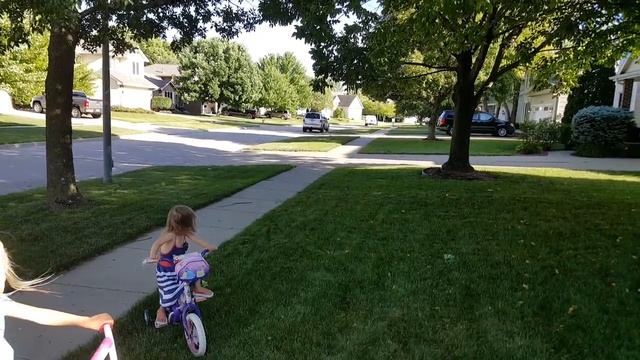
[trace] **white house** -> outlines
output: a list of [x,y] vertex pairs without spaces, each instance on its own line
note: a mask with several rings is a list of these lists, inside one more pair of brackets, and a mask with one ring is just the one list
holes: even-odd
[[615,75],[611,78],[615,83],[615,90],[613,104],[614,107],[622,108],[634,112],[635,120],[640,127],[640,58],[634,58],[628,55],[616,64],[616,70]]
[[334,97],[334,110],[340,108],[345,112],[346,117],[354,121],[361,121],[364,107],[360,98],[356,95],[338,95]]
[[560,121],[564,113],[567,102],[568,95],[563,94],[559,95],[554,95],[551,89],[535,90],[533,87],[533,79],[528,73],[521,84],[518,102],[518,108],[516,116],[516,123],[521,123],[527,120],[537,122],[541,120],[545,120]]
[[[131,108],[135,108],[150,109],[150,103],[154,92],[159,87],[145,78],[145,63],[149,62],[148,58],[138,49],[126,53],[112,56],[110,61],[111,81],[110,92],[112,106],[121,106]],[[85,64],[91,69],[95,71],[99,78],[94,83],[94,92],[95,98],[102,99],[102,82],[101,78],[102,66],[102,56],[100,48],[96,53],[89,52],[79,47],[76,51],[77,61]]]

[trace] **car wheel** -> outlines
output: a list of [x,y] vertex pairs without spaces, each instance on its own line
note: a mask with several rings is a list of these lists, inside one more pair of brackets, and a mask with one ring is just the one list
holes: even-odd
[[43,111],[43,109],[40,103],[39,102],[35,102],[33,105],[33,108],[34,112],[38,113],[42,113]]
[[78,107],[73,107],[71,112],[71,116],[74,118],[79,118],[83,115]]
[[508,134],[508,130],[506,128],[502,127],[503,128],[498,128],[496,134],[500,137],[506,137]]
[[93,118],[97,118],[96,119],[101,117],[101,114],[93,114],[91,115]]
[[453,136],[454,132],[454,128],[452,127],[451,127],[447,130],[447,134],[451,136]]
[[308,131],[307,128],[303,127],[302,131],[305,133]]

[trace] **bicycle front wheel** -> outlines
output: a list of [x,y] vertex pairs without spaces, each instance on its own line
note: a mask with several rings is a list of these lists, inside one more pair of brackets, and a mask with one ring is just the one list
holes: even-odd
[[201,320],[199,316],[195,313],[191,313],[187,315],[184,324],[184,334],[189,348],[193,355],[198,357],[204,355],[206,351],[206,346],[207,344],[205,331]]

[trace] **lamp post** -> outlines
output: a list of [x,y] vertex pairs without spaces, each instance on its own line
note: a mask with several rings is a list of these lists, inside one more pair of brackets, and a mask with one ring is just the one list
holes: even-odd
[[104,34],[102,48],[102,81],[103,101],[102,106],[103,128],[103,183],[108,184],[112,183],[112,169],[113,167],[111,133],[111,107],[110,84],[110,48],[108,32],[109,28],[108,21],[109,21],[108,4],[108,0],[105,3],[105,7],[103,15],[103,32]]

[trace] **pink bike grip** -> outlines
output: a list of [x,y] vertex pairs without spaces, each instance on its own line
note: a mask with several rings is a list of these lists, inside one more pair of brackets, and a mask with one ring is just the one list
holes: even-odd
[[113,337],[111,326],[105,323],[103,330],[105,335],[105,339],[103,340],[98,348],[91,358],[91,360],[105,360],[108,355],[110,360],[117,360],[117,356],[114,338]]

